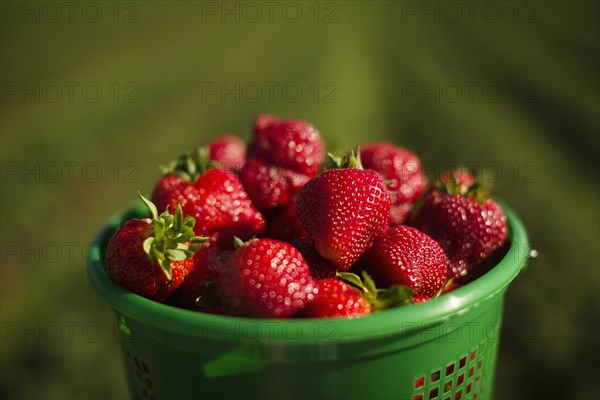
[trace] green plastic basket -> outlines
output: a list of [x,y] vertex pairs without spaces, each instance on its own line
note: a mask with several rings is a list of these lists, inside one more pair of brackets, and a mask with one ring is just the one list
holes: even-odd
[[125,290],[110,280],[103,266],[104,249],[116,228],[128,218],[146,216],[140,207],[113,218],[97,237],[89,258],[88,272],[91,282],[116,313],[124,364],[131,395],[135,399],[211,398],[306,399],[310,398],[439,400],[486,399],[491,397],[502,312],[503,297],[508,285],[525,265],[529,249],[526,233],[518,217],[507,207],[502,205],[508,219],[510,248],[500,263],[475,281],[429,302],[388,310],[355,320],[321,319],[286,320],[264,320],[211,315],[177,308],[149,300]]

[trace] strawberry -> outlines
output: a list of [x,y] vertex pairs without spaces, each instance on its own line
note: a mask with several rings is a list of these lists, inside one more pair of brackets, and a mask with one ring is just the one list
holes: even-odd
[[107,248],[106,263],[109,276],[116,283],[144,297],[161,302],[165,301],[182,283],[193,267],[192,255],[206,238],[195,237],[193,229],[195,221],[190,217],[183,218],[181,207],[176,208],[173,216],[166,211],[159,216],[155,205],[140,195],[142,199],[150,210],[153,219],[130,219],[120,226],[110,240]]
[[286,318],[299,311],[312,301],[317,293],[316,284],[304,259],[298,250],[288,243],[270,239],[255,239],[243,244],[225,260],[219,277],[218,292],[225,313],[235,315],[263,318]]
[[368,274],[363,272],[363,279],[352,273],[345,272],[337,274],[339,278],[328,278],[317,281],[318,293],[313,301],[295,316],[305,318],[342,317],[351,319],[368,315],[373,311],[409,304],[411,297],[411,290],[405,286],[395,285],[387,289],[377,289],[373,281]]
[[351,319],[371,314],[371,304],[364,298],[359,290],[341,280],[335,278],[321,279],[317,282],[318,294],[313,302],[306,306],[297,316],[305,318],[344,317]]
[[166,209],[167,206],[173,209],[180,205],[185,215],[193,215],[195,212],[194,201],[197,196],[197,190],[193,182],[187,177],[182,174],[172,173],[167,173],[158,180],[155,186],[152,196],[152,202],[156,204],[159,209]]
[[387,184],[387,188],[390,194],[391,204],[389,222],[391,226],[402,224],[411,211],[414,204],[425,188],[426,179],[421,166],[421,161],[414,153],[386,142],[380,142],[361,147],[361,158],[364,168],[375,170]]
[[213,139],[206,144],[208,148],[208,155],[210,160],[220,163],[225,168],[235,171],[239,171],[245,162],[246,152],[246,145],[242,140],[235,136],[227,134]]
[[288,242],[294,239],[309,236],[297,216],[297,207],[295,202],[286,207],[277,211],[269,223],[267,236],[274,239],[283,240]]
[[336,269],[330,261],[324,258],[318,253],[313,244],[311,239],[307,237],[292,239],[291,244],[300,251],[309,267],[311,271],[312,276],[317,279],[336,278]]
[[448,277],[459,279],[464,277],[504,244],[507,238],[506,218],[503,211],[499,205],[487,197],[487,190],[477,182],[472,185],[465,191],[461,184],[456,184],[456,179],[452,179],[450,184],[445,184],[438,182],[436,189],[427,195],[418,209],[413,216],[410,224],[426,233],[438,242],[444,250],[448,264]]
[[349,269],[372,244],[375,238],[383,233],[387,226],[390,207],[390,197],[383,181],[375,171],[362,169],[359,155],[350,154],[345,160],[331,158],[340,168],[331,169],[312,179],[301,190],[297,199],[298,216],[304,227],[312,239],[315,247],[319,254],[333,263],[336,268],[343,271]]
[[231,171],[213,166],[199,153],[183,155],[175,162],[170,165],[165,174],[156,184],[152,199],[160,209],[169,206],[173,210],[177,205],[181,205],[184,215],[194,217],[196,221],[195,232],[199,235],[212,236],[211,241],[223,247],[230,247],[234,236],[246,239],[263,234],[267,225],[264,218],[253,205],[236,174]]
[[361,260],[361,265],[366,265],[366,270],[370,273],[377,284],[385,287],[395,284],[402,284],[411,288],[415,296],[435,296],[445,283],[447,267],[444,252],[438,243],[430,237],[417,229],[401,225],[388,230],[382,235],[375,239],[373,246],[364,256],[365,260]]
[[217,280],[218,274],[222,264],[219,258],[223,252],[218,247],[205,244],[197,250],[193,257],[193,269],[181,285],[175,294],[176,300],[176,304],[181,307],[197,311],[207,311],[198,307],[197,300],[201,296],[206,294],[209,285]]
[[262,115],[256,119],[254,129],[254,137],[248,148],[248,161],[241,170],[240,177],[243,184],[256,207],[260,210],[268,213],[274,208],[284,206],[294,202],[301,187],[318,172],[324,153],[324,144],[315,128],[306,122],[299,120],[281,120],[271,115]]
[[240,173],[240,179],[257,209],[267,211],[276,207],[285,206],[291,203],[296,197],[301,188],[310,178],[303,174],[295,172],[291,170],[273,166],[261,160],[249,160],[243,167]]
[[301,120],[282,120],[270,115],[260,115],[254,123],[254,137],[248,148],[248,159],[260,159],[273,166],[291,170],[309,177],[315,176],[318,171],[324,156],[324,144],[317,130],[310,124]]
[[203,234],[212,234],[220,245],[231,243],[234,236],[246,239],[263,234],[266,227],[264,218],[253,205],[237,176],[233,172],[220,169],[212,169],[197,179],[196,186],[199,196],[195,203],[197,212],[195,217],[200,227],[196,231]]

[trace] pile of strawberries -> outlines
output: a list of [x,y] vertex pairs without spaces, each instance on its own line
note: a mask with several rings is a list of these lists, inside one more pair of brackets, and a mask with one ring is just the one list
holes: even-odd
[[262,318],[360,317],[382,309],[426,301],[467,283],[493,267],[506,249],[507,234],[506,219],[502,209],[488,197],[486,187],[465,170],[445,171],[428,185],[419,158],[412,152],[388,143],[368,144],[339,158],[329,155],[330,160],[325,162],[325,147],[317,129],[305,121],[280,119],[263,114],[254,122],[253,137],[248,145],[232,135],[225,135],[185,155],[163,168],[164,174],[156,184],[151,201],[140,195],[150,211],[150,218],[127,220],[114,234],[108,245],[106,263],[109,275],[115,283],[149,299],[200,312]]

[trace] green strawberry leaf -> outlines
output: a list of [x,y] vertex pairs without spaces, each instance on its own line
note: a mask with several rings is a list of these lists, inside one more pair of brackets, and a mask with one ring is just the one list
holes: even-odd
[[166,254],[170,260],[177,261],[181,261],[185,260],[189,258],[185,251],[181,250],[174,249],[170,249],[166,251]]
[[328,157],[333,165],[333,169],[351,168],[358,169],[364,169],[361,161],[360,154],[360,146],[356,150],[352,149],[345,156],[341,157],[337,157],[328,152]]
[[170,162],[165,166],[159,166],[159,168],[163,174],[172,174],[177,175],[191,182],[195,182],[198,178],[210,169],[220,167],[220,165],[217,161],[210,160],[208,147],[202,146],[190,152],[185,153],[181,155],[175,160]]
[[170,260],[163,256],[161,256],[156,260],[163,272],[165,276],[169,281],[172,280],[170,261]]
[[348,283],[358,288],[358,289],[362,289],[364,286],[362,281],[360,277],[357,275],[353,273],[347,272],[336,272],[336,276]]
[[150,252],[152,248],[153,243],[155,239],[154,237],[148,237],[143,243],[143,248],[145,253],[150,254]]
[[363,270],[362,274],[364,285],[367,291],[371,293],[377,294],[378,290],[375,283],[365,270],[364,272]]
[[366,271],[362,271],[362,279],[356,274],[348,272],[336,272],[337,277],[360,290],[363,296],[371,305],[376,311],[410,304],[412,296],[412,290],[408,286],[400,285],[393,285],[386,289],[378,289],[373,280]]
[[344,157],[337,157],[335,156],[331,153],[327,153],[327,155],[333,166],[333,168],[343,168]]
[[168,280],[172,280],[171,269],[171,261],[182,261],[191,258],[194,254],[208,238],[196,236],[193,229],[195,224],[194,218],[189,216],[184,218],[181,206],[177,206],[174,215],[169,214],[168,208],[159,216],[156,206],[149,200],[140,194],[139,195],[143,202],[148,208],[153,216],[150,222],[153,228],[151,236],[144,240],[143,245],[144,252],[148,255],[150,261],[157,263]]
[[410,304],[412,297],[413,291],[408,286],[402,285],[393,285],[388,288],[383,290],[378,294],[374,307],[375,310],[379,310],[397,307],[405,305]]
[[238,249],[240,248],[244,245],[244,241],[238,237],[236,236],[233,237],[234,245],[234,249]]
[[151,201],[146,198],[138,191],[138,195],[144,204],[147,206],[151,213],[152,219],[154,220],[158,219],[158,211],[155,205]]

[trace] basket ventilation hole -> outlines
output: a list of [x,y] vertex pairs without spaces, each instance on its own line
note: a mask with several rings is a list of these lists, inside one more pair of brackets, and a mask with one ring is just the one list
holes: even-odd
[[433,399],[437,398],[438,394],[439,393],[438,388],[433,388],[435,389],[430,390],[429,395],[429,400],[433,400]]
[[416,388],[420,388],[424,386],[425,378],[426,377],[422,376],[417,378],[416,378],[414,382],[414,387]]
[[449,392],[452,388],[452,381],[449,381],[445,383],[444,388],[444,393]]
[[156,399],[152,392],[153,387],[153,383],[150,372],[150,368],[148,363],[140,359],[128,349],[124,349],[127,356],[127,365],[131,375],[135,378],[137,385],[137,393],[142,396],[143,399],[152,400],[156,400]]
[[[483,362],[491,348],[489,344],[480,342],[479,346],[457,357],[455,361],[445,365],[441,369],[437,369],[426,374],[415,377],[413,381],[413,385],[416,393],[413,393],[412,400],[463,400],[477,400],[478,393],[482,391],[486,383],[485,376],[489,372]],[[483,376],[484,380],[480,380]]]

